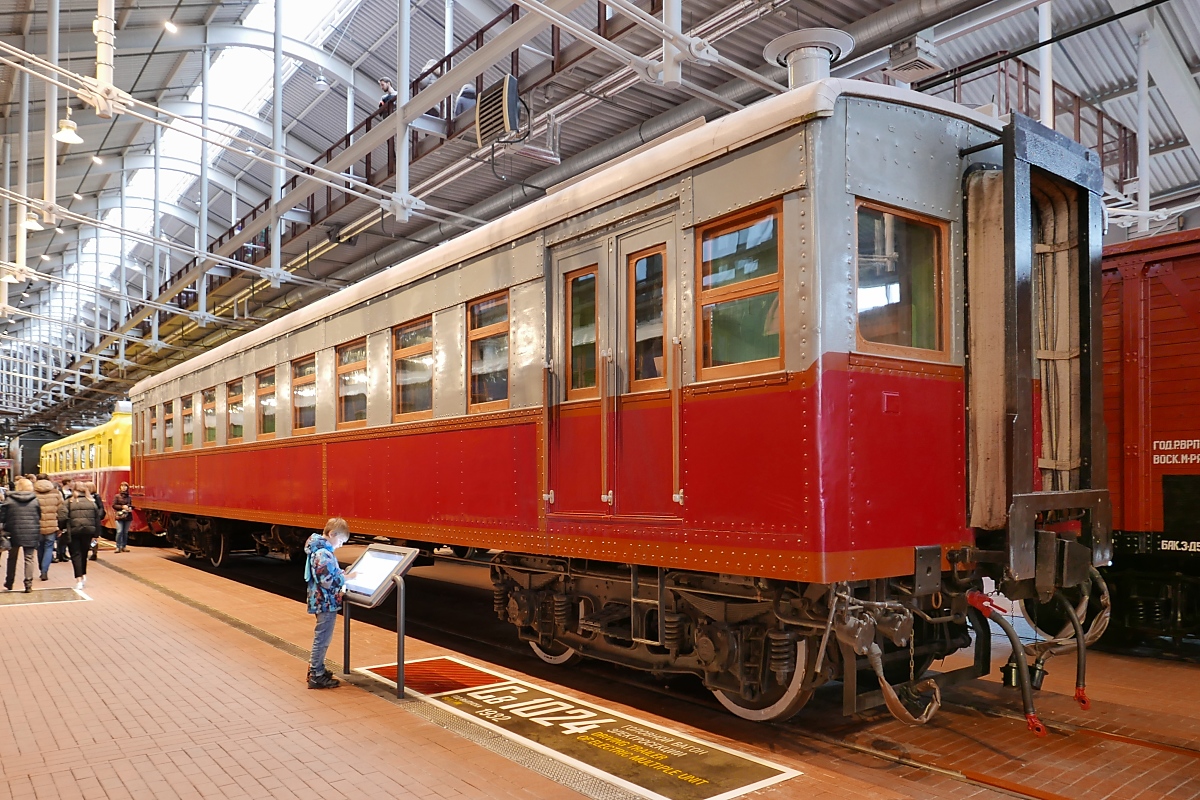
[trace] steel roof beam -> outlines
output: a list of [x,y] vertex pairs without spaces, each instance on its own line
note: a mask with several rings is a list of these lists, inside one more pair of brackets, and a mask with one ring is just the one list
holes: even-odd
[[[1147,32],[1151,38],[1145,53],[1147,65],[1162,98],[1180,126],[1190,145],[1200,156],[1200,89],[1170,33],[1160,22],[1160,17],[1155,9],[1120,19],[1122,27],[1136,41],[1143,32]],[[1135,0],[1108,0],[1115,13],[1127,12],[1138,4]]]

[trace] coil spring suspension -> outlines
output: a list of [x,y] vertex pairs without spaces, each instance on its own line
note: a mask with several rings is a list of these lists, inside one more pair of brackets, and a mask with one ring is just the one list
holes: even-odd
[[493,605],[494,611],[499,619],[503,621],[507,621],[508,589],[504,584],[496,583],[493,588]]
[[553,597],[553,616],[556,627],[563,630],[567,628],[569,623],[572,604],[570,596],[563,594],[555,594]]
[[685,615],[674,612],[663,612],[663,646],[669,650],[675,651],[682,650],[684,626],[686,619]]
[[796,667],[796,649],[794,634],[788,631],[772,630],[767,633],[769,649],[768,654],[768,667],[774,673],[781,684],[786,682],[789,675],[793,673]]

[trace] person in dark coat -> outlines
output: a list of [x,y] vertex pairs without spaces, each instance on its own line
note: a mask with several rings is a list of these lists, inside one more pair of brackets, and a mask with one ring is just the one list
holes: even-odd
[[95,502],[87,493],[83,482],[75,482],[73,490],[73,495],[59,510],[58,515],[60,526],[66,530],[71,540],[70,550],[76,581],[76,589],[82,590],[86,584],[87,559],[91,540],[98,535],[101,521]]
[[92,561],[98,561],[99,542],[99,538],[102,532],[102,527],[107,515],[107,510],[103,500],[98,492],[95,484],[88,481],[85,485],[85,490],[92,499],[97,508],[99,523],[96,529],[96,535],[90,543],[89,547]]
[[[58,536],[56,561],[65,562],[71,561],[69,552],[70,538],[68,535]],[[64,505],[73,496],[72,481],[64,479],[61,483],[59,490],[62,496]]]
[[40,536],[40,523],[41,511],[31,482],[24,477],[16,481],[14,491],[9,493],[0,508],[0,521],[11,542],[6,571],[5,590],[12,590],[15,578],[17,550],[21,549],[24,562],[24,580],[25,592],[31,592]]
[[116,523],[116,553],[127,552],[130,526],[131,527],[133,507],[129,493],[129,484],[122,481],[118,494],[114,497],[112,508]]

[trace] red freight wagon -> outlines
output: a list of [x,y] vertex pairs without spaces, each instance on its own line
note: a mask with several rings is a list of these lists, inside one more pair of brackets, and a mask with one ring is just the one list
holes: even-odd
[[1188,230],[1105,247],[1103,280],[1105,408],[1109,454],[1109,485],[1113,506],[1114,563],[1106,572],[1113,595],[1113,624],[1130,632],[1178,636],[1200,632],[1200,230]]

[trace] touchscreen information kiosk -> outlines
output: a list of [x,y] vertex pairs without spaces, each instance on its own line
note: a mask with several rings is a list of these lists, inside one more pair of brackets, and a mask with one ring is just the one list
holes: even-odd
[[394,586],[397,592],[397,696],[403,697],[404,640],[405,636],[405,591],[404,576],[413,565],[420,553],[417,548],[371,544],[346,571],[347,577],[343,593],[344,637],[344,649],[343,672],[349,676],[351,669],[350,649],[351,609],[354,605],[367,608],[376,608],[389,594]]
[[394,579],[407,573],[419,554],[419,549],[387,545],[371,544],[347,570],[347,574],[354,576],[347,579],[345,586],[345,598],[357,605],[374,608],[385,599],[394,584]]

